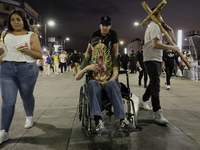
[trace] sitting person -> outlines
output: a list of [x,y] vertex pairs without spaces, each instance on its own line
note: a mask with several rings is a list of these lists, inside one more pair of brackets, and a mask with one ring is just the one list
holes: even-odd
[[[114,55],[115,54],[110,53],[108,49],[103,43],[99,42],[100,40],[96,38],[93,39],[95,40],[91,40],[92,55],[87,56],[83,61],[78,72],[76,76],[76,80],[80,80],[83,76],[86,71],[89,71],[89,79],[90,77],[88,84],[88,99],[91,112],[91,115],[95,121],[97,135],[102,135],[107,134],[109,133],[103,122],[101,110],[102,106],[102,98],[104,95],[105,90],[106,92],[108,97],[109,97],[111,104],[114,108],[114,112],[115,118],[117,121],[119,119],[121,124],[121,128],[125,131],[130,131],[134,130],[134,126],[127,120],[126,115],[123,104],[121,92],[121,87],[119,83],[115,80],[118,78],[118,64],[117,60]],[[94,45],[97,44],[96,46]]]

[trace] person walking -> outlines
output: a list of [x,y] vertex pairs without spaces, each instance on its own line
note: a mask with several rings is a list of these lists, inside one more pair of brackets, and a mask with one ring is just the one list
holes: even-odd
[[142,45],[142,46],[138,52],[137,55],[137,63],[139,70],[138,85],[141,86],[141,81],[144,74],[144,88],[148,87],[147,86],[147,81],[148,79],[146,70],[144,66],[143,59],[143,53],[144,45]]
[[129,58],[127,54],[123,54],[121,57],[121,61],[123,69],[126,71],[128,67]]
[[[162,44],[162,33],[158,25],[151,20],[149,25],[145,33],[145,45],[143,54],[144,58],[144,65],[145,67],[150,80],[150,82],[142,98],[142,100],[140,100],[140,103],[145,110],[150,110],[148,103],[149,98],[151,97],[152,104],[153,108],[153,119],[156,123],[163,124],[168,124],[169,122],[168,120],[163,117],[163,111],[162,108],[161,110],[159,93],[160,89],[160,77],[162,70],[162,50],[165,49],[169,50],[170,49],[176,51],[180,51],[178,46],[176,46],[166,45]],[[154,15],[158,18],[162,17],[161,11]]]
[[196,81],[197,83],[198,79],[198,61],[195,61],[193,57],[192,57],[190,53],[188,56],[188,62],[189,62],[191,66],[190,71],[191,80],[194,81]]
[[134,52],[134,50],[131,51],[130,60],[130,68],[131,72],[129,73],[136,73],[137,72],[136,68],[137,56]]
[[39,71],[39,75],[43,75],[43,59],[38,59],[37,62],[38,67]]
[[77,50],[74,50],[74,54],[70,57],[71,62],[73,66],[73,75],[74,77],[77,73],[77,69],[80,58],[78,53]]
[[54,66],[53,64],[54,70],[54,75],[58,75],[59,65],[58,57],[57,52],[54,52],[53,61],[54,59],[53,63],[54,61]]
[[[63,52],[59,55],[59,59],[61,71],[61,76],[66,70],[66,55],[64,50],[61,51]],[[64,71],[63,69],[64,66]]]
[[[27,22],[26,18],[21,10],[13,10],[10,14],[8,18],[7,31],[2,33],[4,38],[3,39],[5,44],[7,48],[7,55],[3,59],[3,63],[1,67],[1,92],[3,100],[1,110],[1,121],[0,140],[0,144],[8,140],[9,138],[9,129],[14,115],[15,109],[15,105],[17,97],[18,91],[19,91],[21,97],[23,102],[24,110],[25,108],[26,117],[25,128],[29,128],[33,126],[33,114],[34,110],[35,100],[33,93],[36,82],[39,74],[38,67],[36,63],[35,59],[39,59],[42,58],[42,52],[40,44],[38,37],[35,33],[31,32]],[[0,48],[0,55],[5,52]]]
[[[166,89],[169,90],[170,88],[170,81],[174,68],[174,63],[176,62],[178,70],[179,68],[179,64],[178,57],[179,57],[177,53],[175,51],[169,50],[163,50],[163,69],[165,70],[166,76]],[[169,43],[166,44],[169,45]]]
[[66,63],[67,71],[70,72],[70,65],[71,67],[70,57],[69,53],[67,53],[66,58]]
[[51,60],[47,53],[48,52],[45,52],[43,57],[44,67],[45,75],[48,76],[46,75],[50,76],[50,68]]

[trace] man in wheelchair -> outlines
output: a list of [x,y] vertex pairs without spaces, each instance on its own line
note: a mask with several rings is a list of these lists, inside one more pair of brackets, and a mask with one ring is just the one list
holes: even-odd
[[118,76],[118,64],[117,60],[114,55],[110,53],[109,49],[97,38],[96,40],[91,41],[92,51],[92,55],[89,56],[84,59],[76,76],[76,80],[80,80],[84,75],[85,72],[89,72],[89,81],[87,85],[87,91],[89,104],[91,115],[93,118],[95,122],[97,135],[102,135],[107,134],[109,133],[107,129],[104,125],[104,124],[101,111],[102,105],[102,97],[104,92],[106,91],[108,97],[112,106],[113,106],[114,110],[115,119],[120,120],[120,124],[123,131],[130,131],[134,130],[134,126],[127,120],[126,115],[123,104],[121,92],[121,88],[120,84],[117,80]]

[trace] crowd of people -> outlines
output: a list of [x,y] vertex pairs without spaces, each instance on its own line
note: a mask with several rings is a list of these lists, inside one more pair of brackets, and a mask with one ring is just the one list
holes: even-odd
[[62,50],[61,54],[54,52],[52,56],[45,52],[42,58],[37,60],[37,64],[39,69],[40,75],[43,75],[50,76],[51,72],[51,68],[54,75],[59,75],[59,71],[61,75],[66,72],[71,72],[69,71],[73,70],[73,76],[75,76],[76,75],[78,70],[78,66],[80,66],[84,58],[84,54],[81,52],[78,53],[75,49],[73,53],[68,53],[64,50]]
[[[1,66],[1,92],[2,96],[1,119],[0,144],[8,140],[9,136],[8,132],[13,118],[18,91],[21,96],[26,115],[25,128],[31,128],[34,122],[33,117],[35,102],[33,91],[39,74],[38,70],[46,76],[51,76],[51,68],[56,76],[61,72],[61,76],[64,73],[73,69],[73,76],[75,76],[76,80],[80,80],[86,71],[90,71],[89,74],[90,79],[88,83],[88,98],[91,115],[95,122],[97,135],[102,135],[110,133],[104,125],[103,117],[101,111],[102,98],[106,93],[114,109],[115,120],[118,120],[123,131],[134,131],[134,126],[127,119],[126,113],[124,109],[121,92],[121,86],[117,80],[118,76],[119,64],[126,70],[128,69],[127,64],[130,63],[129,67],[132,73],[139,71],[138,84],[140,87],[142,78],[144,75],[144,86],[146,90],[140,101],[142,108],[146,110],[152,110],[148,102],[151,98],[153,110],[153,120],[157,123],[166,125],[170,122],[163,117],[163,111],[160,105],[160,98],[159,94],[160,90],[160,77],[163,68],[166,73],[166,84],[168,91],[170,88],[170,78],[174,69],[174,61],[181,70],[182,70],[186,67],[183,61],[179,62],[177,53],[181,50],[176,46],[172,46],[168,44],[162,44],[162,33],[158,25],[151,20],[148,28],[145,33],[145,38],[144,47],[143,44],[136,55],[132,49],[130,57],[126,54],[120,57],[118,51],[118,45],[119,41],[116,31],[111,29],[112,25],[111,17],[105,16],[101,17],[99,25],[100,29],[91,34],[85,54],[85,59],[83,54],[79,54],[76,49],[72,54],[66,53],[64,49],[61,54],[54,52],[52,56],[45,52],[43,55],[39,40],[36,34],[31,32],[26,19],[22,11],[18,10],[14,10],[9,17],[7,30],[2,33],[2,43],[7,46],[7,50],[1,48],[0,51],[0,55],[4,54],[6,50],[7,54],[3,58],[3,62]],[[187,52],[186,56],[192,67],[191,72],[194,72],[191,79],[197,81],[198,79],[198,75],[196,75],[197,63]],[[155,16],[162,17],[159,11]],[[147,74],[149,78],[149,84],[147,84]],[[81,68],[78,70],[78,65]],[[23,43],[21,44],[23,38]]]

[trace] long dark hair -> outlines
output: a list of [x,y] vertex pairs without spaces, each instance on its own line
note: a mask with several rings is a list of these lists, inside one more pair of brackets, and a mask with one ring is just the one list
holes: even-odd
[[23,12],[20,10],[15,9],[15,10],[12,11],[9,16],[7,27],[8,31],[13,31],[14,30],[12,26],[11,27],[10,19],[11,21],[11,17],[13,14],[17,14],[22,18],[24,25],[24,29],[28,31],[30,31],[30,30],[27,20],[26,20],[24,12]]

